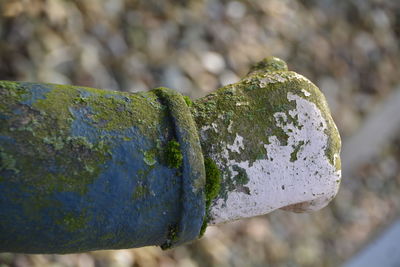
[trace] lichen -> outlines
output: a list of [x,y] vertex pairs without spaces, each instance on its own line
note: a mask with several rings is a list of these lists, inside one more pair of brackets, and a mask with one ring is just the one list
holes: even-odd
[[[267,154],[266,148],[259,143],[269,144],[268,136],[275,135],[283,145],[287,144],[287,135],[281,128],[277,126],[273,117],[266,114],[273,114],[284,109],[287,110],[295,108],[295,103],[287,100],[283,92],[276,92],[283,90],[275,84],[269,88],[264,90],[248,90],[253,85],[258,87],[259,80],[255,78],[240,83],[227,86],[222,88],[202,99],[195,101],[192,109],[195,120],[199,129],[211,124],[218,125],[217,130],[211,128],[204,133],[204,138],[202,141],[203,153],[206,155],[221,155],[218,159],[219,165],[224,176],[222,184],[221,197],[226,198],[228,192],[236,189],[232,171],[228,169],[226,159],[222,158],[226,149],[226,144],[233,144],[236,134],[246,137],[243,142],[245,148],[241,153],[229,152],[229,158],[235,159],[238,162],[250,160],[250,164],[260,158],[265,158]],[[236,105],[241,102],[249,102],[249,105]]]
[[[47,99],[40,99],[35,102],[31,106],[21,103],[23,99],[29,98],[29,91],[24,89],[23,85],[13,82],[9,87],[0,89],[1,103],[5,108],[2,114],[9,115],[9,119],[2,120],[1,135],[12,137],[15,141],[15,145],[3,144],[3,148],[15,159],[17,166],[23,166],[23,170],[18,177],[25,181],[29,181],[29,185],[39,187],[47,193],[57,189],[65,191],[70,190],[83,193],[86,184],[90,183],[99,171],[97,166],[109,157],[107,147],[100,142],[94,144],[90,143],[82,137],[74,137],[69,135],[70,123],[74,118],[67,108],[74,103],[74,98],[78,95],[76,90],[61,89],[57,87],[46,94]],[[66,180],[66,188],[60,188],[60,181]],[[52,170],[48,170],[46,166],[54,166]],[[79,155],[74,158],[70,155]],[[17,110],[19,114],[14,114]]]
[[238,173],[234,176],[235,185],[237,186],[240,185],[244,185],[248,183],[249,182],[249,178],[246,172],[246,170],[236,165],[234,165],[232,169]]
[[[150,92],[145,96],[142,94],[114,94],[110,92],[104,91],[100,94],[96,91],[86,99],[85,104],[93,110],[93,114],[91,117],[92,123],[97,127],[108,131],[117,130],[121,130],[132,127],[134,125],[138,127],[142,132],[147,133],[149,132],[147,128],[148,126],[157,127],[153,123],[157,122],[157,117],[159,113],[152,111],[156,108],[161,108],[156,96]],[[90,92],[96,89],[88,90]]]
[[180,144],[176,141],[174,140],[172,140],[168,142],[165,150],[165,160],[167,164],[170,168],[175,168],[177,169],[181,167],[183,160],[183,156],[180,148]]
[[[241,162],[248,161],[250,168],[256,160],[265,159],[274,160],[268,154],[267,145],[271,144],[270,137],[275,136],[281,146],[287,146],[289,137],[283,126],[290,124],[300,129],[304,126],[299,123],[299,118],[292,113],[296,108],[296,101],[287,99],[288,93],[300,96],[315,104],[320,111],[327,126],[325,133],[329,139],[324,153],[329,160],[330,164],[338,168],[340,159],[335,157],[340,149],[340,139],[326,104],[325,98],[316,86],[297,73],[288,71],[285,62],[272,57],[263,61],[253,67],[248,75],[237,83],[223,87],[203,98],[194,101],[191,110],[200,133],[203,152],[206,157],[213,157],[220,169],[223,176],[219,198],[226,199],[227,193],[236,190],[240,190],[244,193],[248,192],[240,181],[246,171],[235,171],[229,162]],[[243,137],[243,147],[238,154],[235,149],[227,149],[231,144],[235,144],[236,135]],[[297,160],[297,153],[302,146],[295,146],[293,150],[291,160]],[[281,118],[273,115],[280,114]]]
[[[51,195],[57,192],[72,192],[85,195],[89,187],[102,171],[105,162],[111,159],[112,155],[111,147],[116,138],[126,141],[128,137],[116,133],[134,127],[150,138],[156,135],[157,121],[161,121],[165,116],[165,108],[159,101],[156,95],[150,92],[146,93],[133,94],[107,91],[89,88],[49,84],[39,84],[8,82],[0,82],[0,134],[3,138],[1,142],[2,152],[1,157],[0,182],[5,180],[18,179],[22,191],[26,193],[30,200],[15,199],[25,208],[26,201],[30,201],[36,210],[26,207],[26,213],[33,218],[37,218],[38,210],[48,207],[54,207],[60,203],[48,201]],[[84,122],[91,126],[99,134],[99,138],[89,141],[85,136],[73,135],[73,123],[78,120],[76,113],[81,112]],[[147,155],[147,163],[154,164],[154,157]],[[31,194],[32,188],[39,190],[43,193],[39,195]],[[128,136],[130,140],[136,136]]]
[[[5,152],[15,159],[15,166],[24,166],[19,175],[10,175],[8,169],[5,178],[17,180],[18,190],[27,196],[15,201],[16,205],[21,204],[29,221],[43,221],[43,213],[48,210],[52,211],[57,210],[56,214],[48,214],[52,218],[59,218],[57,227],[64,230],[75,231],[89,227],[87,222],[90,218],[79,212],[65,200],[71,196],[84,199],[105,179],[110,179],[105,175],[115,168],[114,164],[125,164],[124,157],[139,157],[138,168],[142,168],[135,173],[135,182],[131,187],[129,197],[132,203],[146,201],[149,194],[154,200],[155,194],[149,180],[160,174],[159,170],[149,173],[157,167],[162,168],[162,173],[177,174],[170,183],[180,187],[183,158],[197,159],[186,146],[200,143],[191,141],[190,133],[197,137],[197,132],[193,122],[186,120],[180,125],[182,115],[192,119],[188,109],[189,101],[185,102],[180,94],[177,104],[184,107],[183,111],[167,105],[153,92],[134,94],[112,92],[80,87],[49,85],[36,85],[45,87],[48,92],[39,91],[33,101],[30,94],[33,89],[30,84],[26,84],[26,90],[21,88],[21,94],[15,94],[11,88],[0,88],[0,136],[10,137],[11,142],[0,140],[1,146],[5,145]],[[168,233],[165,249],[178,240],[178,226],[171,226]],[[199,196],[205,184],[196,179],[193,183],[193,188],[200,187]],[[132,171],[122,173],[127,179],[131,179]],[[196,175],[188,175],[189,180],[202,172],[191,172]],[[182,134],[179,129],[191,131],[188,135]],[[165,211],[169,210],[171,204],[164,204]],[[113,190],[109,184],[104,190]],[[72,213],[63,213],[68,209],[72,209]],[[173,109],[179,115],[170,114]],[[204,211],[196,207],[200,215]],[[32,194],[39,189],[41,194]],[[188,156],[182,152],[191,152]],[[176,170],[167,170],[166,166]],[[203,166],[202,160],[197,163]],[[17,83],[16,88],[22,86]]]
[[[296,108],[295,101],[288,101],[284,92],[285,88],[281,88],[278,84],[274,84],[264,90],[246,90],[253,84],[258,85],[259,81],[256,77],[239,83],[227,86],[220,89],[204,98],[194,102],[193,106],[194,116],[199,129],[206,125],[214,124],[219,125],[218,131],[210,130],[207,131],[207,142],[215,144],[214,149],[219,149],[222,153],[222,147],[218,144],[220,139],[229,144],[233,143],[236,134],[247,137],[249,133],[248,129],[251,129],[251,134],[253,138],[245,138],[244,145],[247,150],[232,157],[237,157],[238,161],[249,160],[253,162],[262,155],[266,155],[267,151],[259,143],[269,144],[268,136],[275,135],[283,145],[287,144],[287,135],[282,128],[276,125],[274,117],[269,115],[284,110],[287,114],[288,120],[296,120],[290,116],[288,111]],[[249,102],[249,105],[236,105],[241,102]],[[210,150],[209,145],[203,145],[203,149]],[[257,143],[251,140],[257,140]]]

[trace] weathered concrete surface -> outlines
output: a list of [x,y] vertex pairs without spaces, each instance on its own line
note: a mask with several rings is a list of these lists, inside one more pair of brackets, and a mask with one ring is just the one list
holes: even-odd
[[321,209],[336,195],[340,181],[340,137],[331,117],[324,97],[315,85],[301,75],[287,70],[286,63],[276,58],[268,58],[253,66],[247,76],[237,83],[224,87],[205,97],[194,102],[167,88],[158,88],[148,92],[135,94],[105,91],[91,88],[45,84],[0,82],[0,216],[0,251],[43,253],[65,253],[99,249],[121,248],[157,245],[167,248],[195,239],[205,231],[205,226],[268,213],[279,208],[297,212]]
[[317,87],[304,77],[296,73],[287,70],[286,63],[276,58],[269,58],[255,65],[247,76],[237,83],[229,85],[202,99],[196,101],[194,115],[198,125],[205,155],[213,159],[222,171],[222,187],[217,198],[213,201],[209,214],[210,224],[217,224],[237,219],[265,214],[279,208],[298,212],[319,209],[327,205],[337,193],[341,179],[340,160],[340,136],[330,114],[324,97]]
[[45,84],[0,82],[0,251],[36,253],[67,253],[100,249],[113,249],[157,245],[166,248],[192,240],[199,236],[204,217],[204,191],[205,175],[200,144],[194,122],[184,98],[170,89],[160,88],[150,92],[134,94],[107,91],[90,88]]

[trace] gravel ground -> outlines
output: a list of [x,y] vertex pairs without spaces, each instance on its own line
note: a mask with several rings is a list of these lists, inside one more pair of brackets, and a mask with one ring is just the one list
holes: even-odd
[[[169,1],[148,0],[144,1],[112,0],[0,0],[0,79],[62,83],[133,92],[161,86],[170,87],[194,98],[203,96],[222,85],[236,81],[247,72],[249,65],[267,56],[274,55],[287,61],[289,68],[304,75],[317,84],[326,95],[334,118],[342,135],[344,145],[357,134],[374,111],[400,89],[399,73],[400,65],[400,2],[387,0],[321,1],[258,0],[226,1],[208,0]],[[66,255],[44,255],[0,254],[0,266],[254,266],[338,266],[360,249],[400,213],[400,141],[399,134],[392,134],[365,159],[357,165],[345,165],[342,185],[337,197],[326,209],[310,214],[299,214],[277,211],[265,216],[244,220],[218,227],[209,227],[204,238],[191,244],[164,252],[156,247]],[[368,146],[371,140],[359,139],[361,146]]]

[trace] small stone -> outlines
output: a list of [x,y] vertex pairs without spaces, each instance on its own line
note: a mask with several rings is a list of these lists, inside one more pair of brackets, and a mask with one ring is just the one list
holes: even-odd
[[219,54],[215,52],[206,52],[202,57],[202,63],[205,69],[210,72],[216,74],[220,73],[225,67],[225,62],[222,56]]
[[236,1],[232,1],[234,2],[229,2],[226,9],[226,12],[228,16],[234,19],[240,19],[245,16],[246,12],[246,7],[243,3]]

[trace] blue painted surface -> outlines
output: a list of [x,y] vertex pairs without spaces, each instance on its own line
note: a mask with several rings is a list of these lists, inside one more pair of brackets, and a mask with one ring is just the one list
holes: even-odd
[[[163,117],[156,129],[159,138],[154,139],[143,135],[135,124],[125,129],[109,131],[94,127],[89,115],[92,111],[87,106],[68,108],[74,118],[71,124],[69,136],[85,138],[93,144],[103,141],[109,146],[110,158],[103,163],[99,163],[100,171],[92,183],[88,185],[84,193],[69,191],[68,178],[59,180],[58,185],[60,189],[49,192],[44,190],[45,186],[31,186],[27,172],[22,165],[17,162],[18,172],[6,169],[0,169],[0,251],[36,253],[68,253],[100,249],[112,249],[138,247],[149,245],[160,245],[170,242],[170,227],[180,226],[179,240],[173,241],[177,244],[192,240],[198,236],[204,215],[204,195],[202,189],[195,194],[191,193],[193,188],[194,178],[200,175],[191,170],[186,152],[192,144],[181,143],[184,157],[184,166],[182,171],[170,168],[157,161],[154,165],[150,166],[144,162],[144,152],[157,146],[157,142],[166,143],[170,137],[182,132],[177,124],[171,123],[171,115]],[[52,85],[24,84],[31,92],[30,97],[26,97],[20,104],[32,107],[37,100],[46,98],[46,94],[52,90]],[[65,172],[65,166],[50,156],[41,162],[47,174],[56,175]],[[26,144],[17,144],[11,133],[0,132],[0,148],[11,151],[13,146]],[[71,229],[65,222],[66,218],[73,218],[71,224],[83,217],[77,229]],[[91,93],[80,87],[81,97],[90,96]],[[24,115],[24,111],[15,106],[15,116]],[[38,196],[46,205],[38,206],[35,202]],[[109,97],[124,97],[116,93],[110,93]],[[4,121],[10,119],[0,113],[0,118]],[[145,192],[134,195],[141,188],[146,188]],[[76,154],[69,157],[80,157]]]
[[31,107],[34,103],[41,99],[45,99],[46,98],[45,94],[51,91],[53,87],[52,85],[48,84],[27,83],[26,83],[21,83],[22,86],[25,87],[29,88],[29,95],[26,95],[26,98],[22,101],[20,102]]
[[[199,236],[199,230],[202,226],[205,214],[205,198],[204,194],[205,180],[205,173],[203,157],[199,138],[197,134],[197,130],[189,109],[179,93],[167,88],[157,88],[155,90],[157,95],[165,100],[168,106],[170,111],[175,130],[176,137],[180,144],[183,157],[183,167],[182,200],[182,209],[181,218],[178,227],[177,240],[169,240],[163,245],[176,246],[192,240]],[[195,129],[195,135],[193,132]]]

